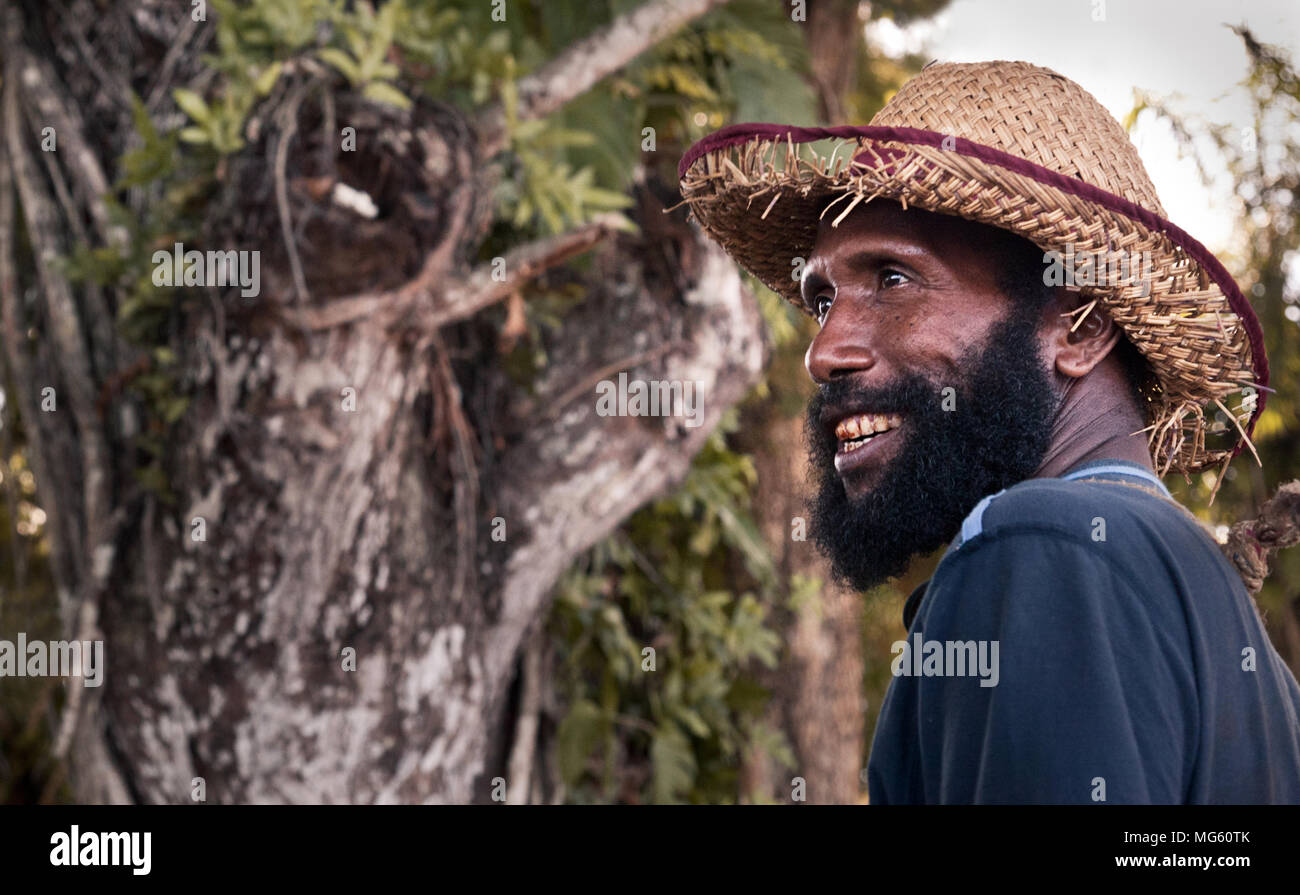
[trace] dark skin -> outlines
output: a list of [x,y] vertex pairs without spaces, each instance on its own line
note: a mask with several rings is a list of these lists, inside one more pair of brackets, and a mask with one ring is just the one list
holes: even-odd
[[[997,284],[997,233],[951,216],[930,213],[879,200],[856,209],[835,228],[824,218],[801,284],[805,304],[823,326],[806,351],[806,368],[818,384],[848,376],[864,387],[879,387],[905,371],[918,372],[938,383],[962,381],[958,363],[964,351],[982,343],[992,326],[1006,315],[1013,304]],[[1060,288],[1042,312],[1037,336],[1060,403],[1053,422],[1050,446],[1036,477],[1057,477],[1080,463],[1096,459],[1126,459],[1151,469],[1142,414],[1132,401],[1124,368],[1112,351],[1122,335],[1118,326],[1097,308],[1071,333],[1076,317],[1067,316],[1081,304],[1079,295]],[[870,492],[874,478],[869,469],[844,479],[850,497]],[[879,469],[899,450],[897,437],[891,445],[882,444],[876,460]],[[885,413],[893,408],[868,408]]]

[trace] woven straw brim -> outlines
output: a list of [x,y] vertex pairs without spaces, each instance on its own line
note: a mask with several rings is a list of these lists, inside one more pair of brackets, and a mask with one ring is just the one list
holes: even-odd
[[[927,130],[905,127],[799,128],[765,123],[729,126],[694,145],[679,167],[682,194],[700,225],[744,267],[773,290],[805,311],[794,275],[796,259],[810,257],[821,219],[837,223],[856,207],[877,198],[1011,230],[1046,251],[1149,254],[1152,273],[1141,282],[1116,286],[1081,286],[1076,289],[1102,306],[1146,359],[1159,386],[1147,403],[1149,447],[1158,472],[1192,472],[1226,462],[1246,447],[1265,400],[1268,375],[1259,323],[1229,273],[1200,243],[1156,213],[1077,178],[1052,171],[1000,150]],[[1235,447],[1212,450],[1205,442],[1221,409],[1237,432]],[[801,144],[829,139],[837,140],[824,156]],[[1253,399],[1240,400],[1244,387],[1257,390]]]

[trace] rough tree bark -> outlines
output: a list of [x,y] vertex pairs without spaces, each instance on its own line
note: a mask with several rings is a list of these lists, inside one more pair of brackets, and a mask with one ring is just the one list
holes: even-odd
[[[231,290],[204,289],[182,304],[171,339],[192,404],[169,438],[167,496],[137,482],[135,437],[148,420],[128,385],[151,361],[111,325],[123,295],[70,283],[55,259],[75,246],[118,240],[102,199],[132,133],[128,105],[104,85],[127,86],[163,107],[169,82],[193,77],[205,33],[185,13],[142,0],[94,8],[85,0],[46,4],[4,1],[3,145],[0,149],[0,303],[6,379],[21,411],[50,529],[67,636],[105,639],[107,680],[97,691],[71,684],[59,749],[68,751],[79,801],[188,802],[193,778],[204,777],[209,802],[459,802],[471,800],[491,774],[505,775],[503,705],[525,633],[545,610],[550,586],[570,561],[641,504],[676,483],[717,419],[759,376],[765,356],[759,315],[728,259],[647,193],[641,197],[643,238],[613,232],[605,222],[506,255],[506,285],[469,263],[485,234],[496,166],[485,163],[499,139],[491,108],[473,116],[426,98],[405,114],[368,104],[306,65],[288,73],[250,129],[257,135],[224,169],[200,248],[261,250],[262,294],[250,303]],[[552,362],[528,394],[501,371],[491,326],[475,314],[538,276],[582,283],[588,296],[546,347]],[[718,0],[651,3],[585,42],[526,86],[532,115],[555,108]],[[704,426],[687,429],[680,419],[598,418],[595,382],[624,370],[637,377],[701,382]],[[370,193],[382,214],[368,222],[329,201],[333,181]],[[335,153],[330,126],[356,126],[358,152]],[[57,129],[59,151],[43,155],[39,142],[45,125]],[[579,251],[591,253],[587,274],[558,265]],[[38,409],[44,386],[60,396],[55,413]],[[342,650],[356,650],[356,672],[343,671]]]

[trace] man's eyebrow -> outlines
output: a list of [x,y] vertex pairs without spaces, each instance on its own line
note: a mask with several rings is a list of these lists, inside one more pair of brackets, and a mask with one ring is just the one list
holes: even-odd
[[922,255],[925,251],[921,246],[910,246],[892,245],[887,248],[864,249],[856,252],[845,259],[843,263],[851,273],[858,273],[878,266],[883,263],[910,264],[909,257]]
[[[841,262],[848,274],[860,274],[871,270],[883,264],[906,264],[909,252],[901,251],[895,246],[888,249],[864,249],[854,252]],[[802,278],[800,289],[803,302],[811,306],[812,299],[820,290],[830,285],[829,280],[815,270],[808,270]],[[915,253],[920,254],[922,250],[918,248]]]
[[804,305],[811,308],[814,297],[823,289],[829,285],[829,281],[822,275],[814,270],[806,270],[801,280],[800,287],[800,296]]

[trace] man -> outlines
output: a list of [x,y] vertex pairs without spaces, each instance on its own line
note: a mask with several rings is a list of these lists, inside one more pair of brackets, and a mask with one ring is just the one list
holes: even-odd
[[[1300,687],[1271,645],[1240,577],[1195,517],[1173,500],[1156,473],[1216,468],[1216,481],[1249,440],[1269,376],[1257,321],[1233,280],[1204,247],[1168,221],[1131,143],[1107,112],[1079,86],[1046,68],[1006,62],[928,66],[865,127],[814,129],[739,124],[703,139],[681,161],[682,191],[705,230],[766,283],[818,319],[821,329],[807,351],[807,368],[819,387],[808,417],[814,469],[821,481],[812,528],[838,576],[865,590],[903,571],[912,557],[949,544],[931,579],[905,601],[906,640],[895,645],[894,679],[881,711],[868,768],[871,803],[1300,803]],[[796,143],[838,137],[830,156],[798,157]]]

